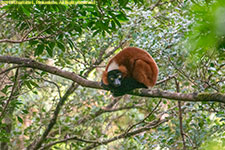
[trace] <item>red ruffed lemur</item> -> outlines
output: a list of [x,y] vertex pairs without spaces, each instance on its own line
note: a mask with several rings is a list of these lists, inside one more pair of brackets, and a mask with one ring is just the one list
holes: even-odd
[[107,65],[102,75],[102,85],[104,89],[110,90],[113,94],[115,96],[121,96],[137,88],[149,88],[153,87],[156,83],[158,75],[158,68],[156,63],[149,53],[146,52],[146,51],[139,48],[133,47],[129,47],[124,49],[112,58]]

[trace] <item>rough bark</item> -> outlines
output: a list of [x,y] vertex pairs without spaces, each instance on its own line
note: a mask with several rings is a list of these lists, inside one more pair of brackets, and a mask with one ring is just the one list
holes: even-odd
[[[85,79],[82,77],[78,75],[73,72],[66,71],[59,69],[56,67],[37,62],[34,60],[26,58],[22,58],[10,56],[0,56],[0,62],[3,63],[9,63],[21,65],[24,67],[28,67],[41,70],[56,75],[69,79],[77,83],[82,86],[92,88],[98,89],[102,89],[100,82],[92,81]],[[188,93],[188,94],[172,92],[167,91],[163,91],[159,89],[141,89],[143,90],[134,91],[130,93],[129,94],[141,96],[145,97],[149,97],[164,98],[173,100],[186,101],[198,102],[202,101],[211,101],[225,103],[225,94],[219,93]]]

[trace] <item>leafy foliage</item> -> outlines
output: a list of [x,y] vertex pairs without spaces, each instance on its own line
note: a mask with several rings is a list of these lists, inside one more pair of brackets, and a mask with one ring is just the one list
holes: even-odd
[[[39,62],[65,70],[73,72],[87,79],[100,81],[101,72],[110,57],[126,46],[136,46],[147,50],[157,62],[160,72],[158,80],[162,80],[176,73],[176,79],[179,84],[180,93],[209,92],[225,93],[224,32],[224,15],[225,3],[221,0],[216,1],[192,0],[182,1],[158,0],[141,1],[135,0],[99,0],[74,5],[6,5],[0,8],[1,18],[0,55],[25,57],[34,59]],[[183,149],[183,142],[181,136],[179,113],[177,102],[159,98],[146,98],[127,95],[118,100],[113,100],[109,92],[100,90],[87,88],[79,86],[70,95],[62,106],[55,124],[44,141],[41,148],[62,149],[88,149],[92,146],[97,149]],[[22,67],[18,69],[18,78],[14,69],[1,74],[2,71],[15,65],[1,63],[0,69],[0,112],[5,109],[5,114],[0,113],[0,140],[2,145],[6,144],[11,149],[25,149],[39,140],[51,122],[61,100],[67,93],[72,82],[67,79],[53,75],[43,71]],[[224,104],[208,102],[202,103],[182,102],[182,119],[185,144],[187,149],[224,149]],[[157,86],[157,88],[170,91],[178,91],[174,78]],[[164,123],[128,137],[129,133],[156,123],[159,118],[168,120]],[[114,138],[122,134],[122,138]],[[114,49],[118,45],[118,50]]]

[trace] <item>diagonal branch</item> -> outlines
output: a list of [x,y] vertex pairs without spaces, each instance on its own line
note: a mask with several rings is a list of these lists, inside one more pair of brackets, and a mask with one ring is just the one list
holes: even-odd
[[57,35],[49,35],[47,36],[37,36],[39,37],[35,36],[36,37],[27,38],[19,40],[4,39],[0,39],[0,43],[21,43],[33,40],[38,39],[45,39],[50,38],[55,36]]
[[13,97],[16,93],[18,89],[19,83],[18,79],[19,81],[19,68],[17,68],[15,75],[15,80],[13,85],[12,90],[10,94],[9,98],[6,103],[5,106],[4,106],[2,111],[0,115],[0,119],[2,119],[4,116],[6,112],[6,110],[8,107],[10,102],[12,101]]
[[113,101],[106,106],[105,109],[102,109],[102,108],[93,114],[92,114],[80,119],[79,121],[78,119],[78,124],[82,124],[89,120],[93,119],[99,116],[104,113],[108,110],[112,108],[120,99],[121,98],[114,98]]
[[106,108],[109,106],[113,103],[114,106],[115,103],[114,102],[116,98],[115,98],[113,102],[107,105],[105,108],[101,108],[96,112],[92,114],[87,115],[89,116],[84,117],[77,121],[77,125],[78,123],[79,125],[87,122],[88,121],[89,121],[96,118],[97,117],[105,113],[110,112],[114,112],[124,110],[137,108],[142,109],[141,107],[136,105],[128,106],[121,107],[117,108]]
[[27,66],[21,65],[16,65],[18,66],[14,66],[6,69],[1,72],[0,71],[0,75],[10,71],[11,70],[18,68],[25,67]]
[[134,124],[128,128],[126,132],[128,132],[133,128],[138,125],[146,121],[146,119],[147,119],[154,113],[152,112],[156,112],[155,111],[158,107],[160,104],[162,100],[161,99],[158,103],[153,109],[144,119],[140,121],[135,124]]
[[49,133],[55,124],[57,120],[58,116],[59,113],[62,107],[67,99],[74,91],[78,86],[78,84],[73,83],[70,87],[66,92],[63,97],[62,97],[57,105],[57,106],[54,112],[53,116],[50,121],[50,122],[44,132],[41,137],[36,143],[32,143],[32,144],[28,146],[28,149],[32,149],[35,150],[39,149]]
[[80,138],[76,136],[72,136],[74,137],[65,138],[65,139],[54,142],[53,142],[42,147],[41,150],[44,150],[49,148],[54,145],[61,143],[64,143],[68,141],[74,140],[87,143],[98,143],[98,141],[94,141]]
[[151,122],[145,126],[137,129],[133,131],[123,133],[110,139],[96,143],[94,143],[87,147],[82,150],[88,150],[98,147],[98,146],[107,144],[120,139],[125,138],[126,138],[136,135],[145,131],[147,131],[153,128],[155,128],[162,124],[163,123],[167,122],[168,121],[167,119],[161,120],[158,119],[158,120]]
[[98,141],[94,140],[89,140],[80,138],[76,136],[71,137],[61,140],[54,142],[53,142],[42,147],[41,150],[43,150],[49,148],[54,145],[59,144],[57,143],[62,143],[73,140],[88,143],[93,143],[82,150],[89,150],[97,147],[101,145],[105,145],[112,142],[123,138],[127,138],[149,130],[157,127],[163,123],[167,122],[168,120],[169,119],[159,120],[158,118],[158,120],[150,122],[150,123],[143,127],[141,127],[133,131],[127,132],[125,132],[117,136],[111,138],[107,140]]
[[41,63],[37,62],[34,60],[26,58],[22,58],[10,56],[0,56],[0,62],[5,63],[10,63],[23,65],[25,67],[34,68],[32,69],[37,69],[48,72],[49,73],[60,76],[64,78],[66,78],[78,83],[79,84],[83,86],[89,87],[96,88],[100,89],[101,88],[100,83],[92,81],[89,81],[72,72],[62,70],[55,67],[51,66]]

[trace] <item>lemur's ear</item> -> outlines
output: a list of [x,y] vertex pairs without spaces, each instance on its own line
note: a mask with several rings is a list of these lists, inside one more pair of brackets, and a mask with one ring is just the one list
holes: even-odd
[[102,81],[104,85],[108,85],[109,84],[108,81],[107,77],[108,75],[107,71],[104,71],[102,77]]

